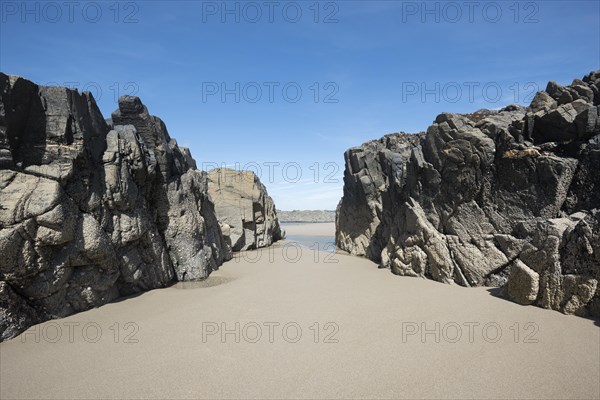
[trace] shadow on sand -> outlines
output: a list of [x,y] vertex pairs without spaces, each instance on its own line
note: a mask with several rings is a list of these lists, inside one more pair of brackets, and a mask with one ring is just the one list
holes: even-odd
[[[505,297],[503,295],[503,288],[495,287],[491,288],[488,288],[487,290],[489,294],[499,299],[501,299],[510,302],[514,304],[518,304],[509,300]],[[586,316],[584,317],[579,317],[582,318],[587,319],[593,322],[594,322],[595,325],[600,327],[600,318],[598,317],[594,317]],[[554,312],[558,312],[560,311],[556,311]]]
[[191,281],[177,282],[170,287],[178,289],[191,289],[206,288],[220,285],[225,284],[235,279],[233,278],[227,277],[213,276],[209,276],[208,278],[201,280],[195,281]]

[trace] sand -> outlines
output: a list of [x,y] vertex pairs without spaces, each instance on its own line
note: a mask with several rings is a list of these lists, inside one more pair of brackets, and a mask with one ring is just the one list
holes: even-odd
[[304,235],[309,236],[329,236],[333,237],[335,234],[335,223],[283,223],[281,227],[285,230],[287,235],[298,236]]
[[[179,284],[65,318],[40,324],[28,333],[0,345],[0,398],[413,398],[526,398],[533,399],[600,398],[600,329],[597,322],[534,307],[521,306],[492,296],[487,288],[468,289],[415,278],[397,277],[362,258],[304,250],[299,258],[280,244],[270,249],[248,253],[229,262],[204,282]],[[423,337],[415,331],[424,323],[432,332]],[[224,328],[231,330],[223,337],[215,331]],[[73,330],[72,342],[69,337],[69,323]],[[55,339],[59,327],[63,336]],[[307,234],[316,235],[305,226]],[[95,337],[99,327],[102,336]]]

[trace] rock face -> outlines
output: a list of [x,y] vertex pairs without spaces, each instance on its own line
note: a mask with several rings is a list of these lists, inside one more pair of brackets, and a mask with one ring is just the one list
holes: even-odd
[[251,171],[242,171],[220,168],[208,172],[208,191],[215,204],[215,211],[225,237],[233,251],[250,250],[268,246],[282,238],[282,234],[274,203],[257,176]]
[[32,325],[48,319],[61,317],[104,304],[118,297],[165,286],[177,280],[191,280],[205,277],[231,255],[220,229],[208,191],[207,174],[197,170],[188,150],[179,148],[160,119],[150,115],[138,98],[124,96],[119,101],[119,109],[112,114],[112,126],[107,125],[91,95],[60,87],[43,87],[21,78],[0,74],[0,255],[0,340],[12,337]]
[[499,111],[482,110],[470,115],[440,114],[426,132],[415,135],[393,134],[348,150],[345,155],[344,195],[338,207],[336,219],[336,237],[338,246],[352,254],[366,256],[398,275],[419,276],[466,286],[503,286],[505,295],[514,301],[581,315],[600,315],[600,173],[600,70],[566,87],[550,82],[546,90],[537,94],[529,107],[509,106]]

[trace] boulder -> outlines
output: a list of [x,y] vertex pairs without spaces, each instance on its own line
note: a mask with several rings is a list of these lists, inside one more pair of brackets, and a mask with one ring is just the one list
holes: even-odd
[[519,260],[516,260],[511,267],[507,287],[507,293],[510,299],[517,303],[524,305],[529,305],[534,303],[537,298],[539,290],[539,274],[532,270]]
[[283,238],[273,200],[269,196],[265,187],[257,176],[251,171],[240,171],[223,168],[208,171],[208,191],[215,205],[216,216],[222,226],[226,226],[228,240],[230,240],[232,251],[250,250],[268,246]]
[[540,111],[548,111],[556,108],[557,104],[556,100],[551,97],[548,93],[544,91],[539,91],[541,92],[537,92],[532,101],[530,106],[532,112],[536,113]]

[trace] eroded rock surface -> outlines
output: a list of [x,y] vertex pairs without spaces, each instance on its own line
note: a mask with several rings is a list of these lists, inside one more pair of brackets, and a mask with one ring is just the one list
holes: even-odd
[[521,304],[532,304],[569,313],[600,316],[600,210],[600,70],[565,87],[550,81],[546,90],[537,94],[529,107],[510,106],[498,111],[483,110],[467,115],[441,113],[426,132],[415,135],[393,134],[348,150],[345,155],[344,195],[337,209],[336,236],[338,246],[352,254],[366,256],[399,275],[418,276],[465,286],[502,286],[507,297]]
[[104,304],[116,298],[167,285],[175,281],[204,278],[232,255],[224,239],[209,196],[207,174],[197,170],[189,150],[181,148],[171,139],[163,122],[150,114],[138,98],[125,96],[119,100],[119,109],[112,114],[112,126],[107,125],[91,95],[60,87],[43,87],[22,78],[0,74],[0,340],[12,337],[32,325],[48,319],[64,316]]
[[252,171],[240,171],[223,168],[208,171],[208,191],[215,204],[216,214],[226,238],[230,243],[233,251],[251,250],[268,246],[282,238],[282,234],[273,200],[269,196],[265,187]]

